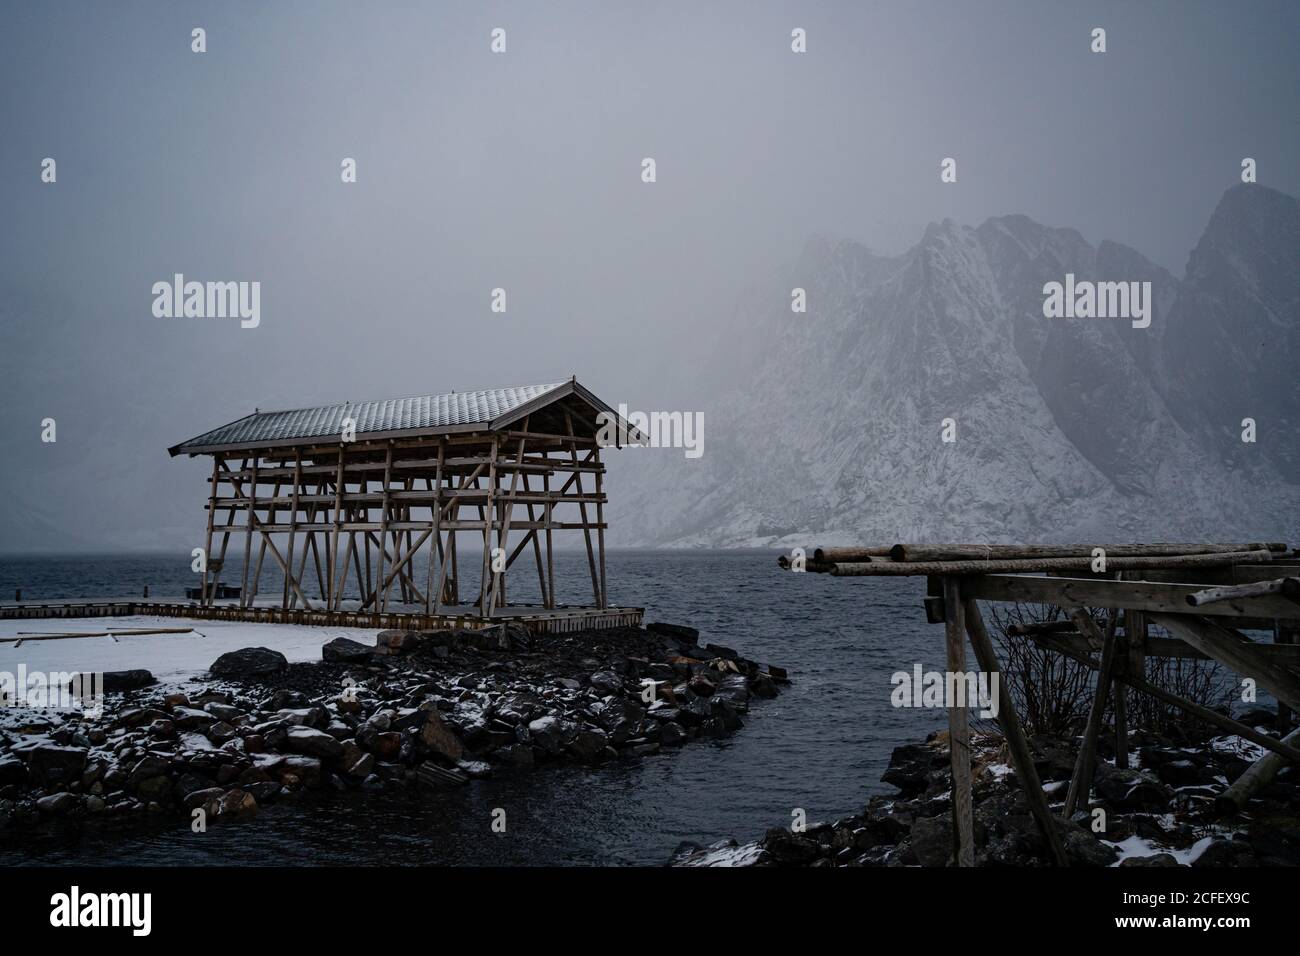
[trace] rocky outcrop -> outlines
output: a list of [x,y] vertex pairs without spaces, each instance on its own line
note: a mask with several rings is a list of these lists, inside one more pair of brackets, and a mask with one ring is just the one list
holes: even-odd
[[[1213,798],[1257,756],[1259,748],[1236,737],[1176,741],[1137,732],[1130,739],[1138,746],[1139,766],[1121,770],[1105,759],[1098,764],[1090,800],[1068,822],[1058,818],[1077,752],[1074,741],[1044,735],[1030,739],[1033,758],[1045,788],[1072,867],[1300,865],[1300,771],[1290,767],[1242,813],[1221,817]],[[898,788],[896,796],[873,796],[862,813],[828,823],[811,824],[796,831],[776,827],[755,843],[719,842],[709,847],[681,844],[669,863],[692,866],[948,866],[952,860],[951,777],[946,734],[938,733],[924,743],[896,747],[882,779]],[[1049,866],[1048,848],[1007,760],[1005,742],[994,733],[973,739],[973,816],[977,866]],[[1256,723],[1268,726],[1271,714],[1256,715]]]
[[260,805],[317,790],[367,792],[407,786],[460,787],[497,772],[516,772],[551,763],[596,764],[643,757],[696,740],[718,737],[741,728],[752,698],[772,697],[786,678],[781,668],[765,668],[724,647],[699,644],[696,630],[674,625],[533,637],[521,629],[381,632],[374,648],[343,638],[324,645],[321,663],[290,663],[267,648],[247,648],[222,655],[210,670],[226,678],[216,684],[196,678],[193,691],[160,693],[137,689],[109,697],[100,716],[72,713],[32,719],[31,739],[0,737],[0,826],[51,817],[203,812],[206,823],[253,819]]

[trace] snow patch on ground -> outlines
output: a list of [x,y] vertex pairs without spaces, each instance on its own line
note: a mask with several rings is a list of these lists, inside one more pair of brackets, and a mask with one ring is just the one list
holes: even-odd
[[1206,850],[1213,840],[1213,836],[1204,837],[1185,849],[1173,849],[1165,847],[1153,841],[1135,835],[1118,842],[1105,841],[1119,852],[1119,857],[1111,866],[1118,866],[1126,859],[1133,857],[1147,857],[1165,853],[1172,855],[1180,865],[1190,865]]
[[764,852],[763,848],[758,842],[740,845],[723,844],[712,846],[705,851],[692,857],[681,865],[696,867],[731,867],[752,866],[760,860]]
[[163,684],[203,674],[222,653],[250,646],[264,646],[280,652],[291,662],[321,660],[321,646],[340,635],[372,645],[377,631],[372,629],[216,621],[137,616],[133,617],[6,621],[0,624],[0,637],[16,637],[21,632],[65,633],[70,632],[101,632],[112,629],[194,627],[193,633],[104,637],[92,637],[62,640],[26,641],[18,647],[11,643],[0,644],[0,670],[16,674],[21,663],[30,672],[105,672],[147,668]]

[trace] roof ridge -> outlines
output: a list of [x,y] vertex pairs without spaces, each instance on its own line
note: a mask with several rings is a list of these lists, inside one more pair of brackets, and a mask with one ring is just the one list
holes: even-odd
[[527,389],[532,388],[550,390],[577,380],[569,379],[557,382],[498,386],[479,387],[467,389],[384,398],[355,400],[277,409],[257,409],[245,417],[260,415],[302,412],[320,409],[406,401],[428,398],[436,398],[453,395],[463,395],[512,389]]

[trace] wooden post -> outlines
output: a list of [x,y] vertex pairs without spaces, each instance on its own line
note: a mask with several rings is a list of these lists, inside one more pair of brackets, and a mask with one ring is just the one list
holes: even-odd
[[607,609],[606,564],[604,537],[603,496],[603,466],[600,461],[600,449],[598,444],[594,450],[595,456],[595,462],[598,467],[594,479],[597,498],[596,507],[597,533],[597,546],[599,558],[599,597],[598,608]]
[[[377,579],[381,583],[384,579],[385,556],[387,544],[386,538],[389,522],[391,473],[393,449],[393,443],[390,439],[387,444],[381,499],[380,528],[379,534],[381,546],[378,558]],[[376,611],[387,611],[387,593],[385,589],[382,597],[376,599]]]
[[550,476],[548,472],[543,474],[543,485],[546,498],[544,510],[547,580],[547,588],[545,596],[545,604],[548,609],[555,609],[555,600],[552,528],[553,516],[553,502],[550,489]]
[[1108,691],[1112,683],[1116,653],[1116,615],[1113,610],[1108,618],[1105,636],[1101,635],[1086,608],[1075,608],[1070,615],[1080,632],[1102,643],[1102,655],[1092,704],[1064,806],[1063,816],[1067,820],[1072,816],[1081,798],[1086,802],[1093,776],[1096,746],[1102,723]]
[[[1128,699],[1129,686],[1123,682],[1122,677],[1131,677],[1141,680],[1145,680],[1145,652],[1147,629],[1145,613],[1138,610],[1124,609],[1125,654],[1119,682],[1115,684],[1116,702]],[[1126,704],[1122,709],[1122,719],[1118,709],[1116,720],[1116,741],[1117,767],[1125,768],[1129,767],[1128,714]]]
[[245,495],[248,511],[245,532],[245,540],[240,598],[240,607],[248,607],[248,579],[252,545],[252,532],[255,519],[255,509],[257,490],[258,459],[254,458],[249,493]]
[[[215,591],[215,576],[213,580],[213,587],[209,587],[209,563],[211,555],[216,506],[217,490],[219,482],[219,465],[222,460],[219,455],[214,454],[210,488],[209,505],[208,509],[206,539],[203,558],[203,571],[201,597],[200,602],[202,606],[210,606],[210,600]],[[21,592],[17,592],[15,600],[21,600]]]
[[290,608],[290,593],[291,589],[289,579],[293,573],[294,565],[300,491],[302,478],[301,473],[301,448],[295,448],[295,456],[293,482],[293,490],[291,498],[291,509],[289,539],[286,551],[286,566],[285,579],[283,588],[282,607],[286,609]]
[[[948,709],[952,782],[952,805],[955,861],[959,867],[974,866],[974,837],[969,727],[966,707],[950,702]],[[964,674],[966,670],[965,653],[965,623],[959,578],[946,576],[943,583],[946,613],[945,634],[946,638],[947,668],[950,674]]]
[[333,519],[333,528],[331,535],[329,558],[326,563],[327,581],[326,608],[337,608],[334,583],[337,570],[339,541],[342,521],[342,500],[344,492],[344,444],[340,442],[338,451]]
[[985,675],[998,675],[997,718],[1007,742],[1013,768],[1018,776],[1030,810],[1048,846],[1054,863],[1059,866],[1068,866],[1069,862],[1045,793],[1033,762],[1031,750],[1018,718],[1011,696],[1001,678],[999,663],[976,600],[963,600],[966,630],[980,667]]

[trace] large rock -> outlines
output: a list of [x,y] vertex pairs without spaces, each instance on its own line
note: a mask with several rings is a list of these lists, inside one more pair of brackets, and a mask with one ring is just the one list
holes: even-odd
[[337,759],[344,755],[344,746],[338,739],[323,731],[303,725],[292,725],[287,728],[286,749],[298,754],[326,759]]
[[697,629],[686,626],[657,622],[653,622],[646,625],[647,631],[669,637],[688,645],[696,645],[699,634]]
[[915,796],[925,790],[929,783],[929,773],[935,766],[936,754],[927,746],[919,744],[910,744],[897,747],[892,751],[889,764],[881,779],[899,789],[905,797]]
[[583,728],[578,731],[573,740],[569,745],[570,751],[582,761],[593,762],[603,755],[607,744],[607,736],[602,732],[592,728]]
[[0,756],[0,786],[11,784],[22,784],[27,780],[27,766],[16,756],[10,754]]
[[327,662],[350,663],[356,663],[366,661],[374,654],[374,648],[345,637],[337,637],[322,646],[322,659]]
[[264,647],[248,647],[222,654],[209,668],[213,676],[235,678],[253,678],[278,674],[287,669],[288,663],[284,655],[277,651]]
[[1149,812],[1164,812],[1168,807],[1172,796],[1168,788],[1147,773],[1130,769],[1118,769],[1108,764],[1098,763],[1096,770],[1094,785],[1099,795],[1115,808],[1126,811]]
[[953,855],[953,836],[951,814],[943,813],[934,816],[917,818],[911,830],[911,844],[918,861],[922,866],[933,867],[942,867],[948,864]]
[[799,865],[810,863],[821,855],[821,850],[818,844],[802,835],[780,827],[775,827],[768,830],[762,842],[764,848],[769,856],[778,864]]
[[36,801],[36,807],[40,812],[58,815],[65,815],[77,809],[80,804],[78,797],[70,792],[62,792],[41,798]]
[[464,747],[458,738],[442,721],[436,710],[428,710],[426,714],[425,721],[420,731],[421,742],[429,749],[453,761],[461,759],[464,754]]
[[556,755],[562,751],[564,746],[564,727],[560,719],[552,715],[549,715],[530,722],[528,727],[533,743],[540,747],[549,754]]
[[87,756],[87,749],[75,747],[65,747],[52,744],[42,744],[21,753],[27,761],[27,769],[33,781],[47,788],[69,784],[80,779],[85,769]]
[[103,689],[107,692],[116,692],[136,689],[154,684],[156,680],[150,671],[142,668],[122,671],[108,672],[103,673]]

